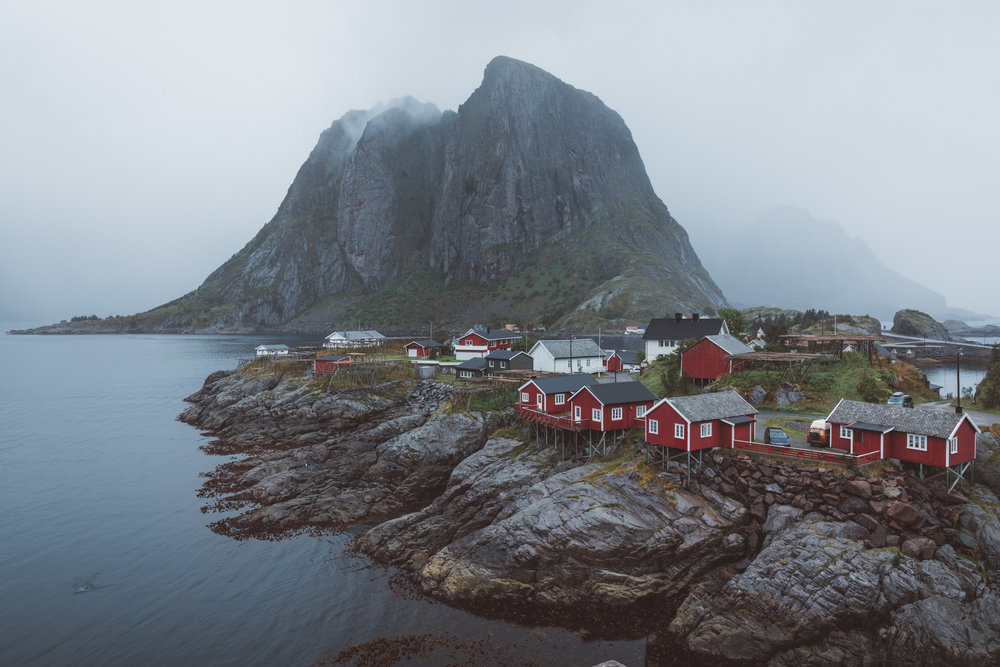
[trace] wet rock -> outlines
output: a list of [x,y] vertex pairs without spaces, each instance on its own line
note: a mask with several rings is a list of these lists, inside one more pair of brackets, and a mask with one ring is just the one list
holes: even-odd
[[746,396],[746,399],[751,405],[758,406],[765,400],[767,393],[761,386],[756,386],[748,392]]
[[923,521],[923,517],[920,511],[912,505],[902,502],[897,501],[889,504],[887,510],[887,516],[905,526],[909,526],[918,527]]
[[963,545],[975,545],[971,547],[981,552],[984,559],[990,569],[1000,569],[1000,522],[997,518],[997,511],[1000,507],[1000,502],[993,492],[983,487],[976,487],[972,494],[972,502],[967,505],[959,524],[961,530],[959,537]]
[[994,591],[967,603],[954,596],[934,595],[921,599],[892,612],[892,626],[880,632],[881,649],[897,664],[953,664],[976,665],[996,664],[1000,659],[1000,599]]
[[903,542],[900,550],[902,555],[908,556],[922,560],[927,560],[933,557],[937,547],[934,541],[925,537],[916,537]]
[[851,480],[844,483],[844,488],[847,493],[866,500],[872,497],[871,483],[863,480]]

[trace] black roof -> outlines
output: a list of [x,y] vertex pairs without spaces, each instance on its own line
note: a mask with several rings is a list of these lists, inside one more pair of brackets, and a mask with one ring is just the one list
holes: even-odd
[[707,336],[723,333],[723,325],[725,320],[721,318],[703,318],[696,319],[654,318],[650,322],[642,336],[643,340],[667,340],[700,339]]
[[535,384],[543,394],[550,394],[568,392],[574,392],[585,386],[597,385],[598,381],[588,374],[570,374],[543,378],[536,378],[528,381]]
[[518,355],[523,354],[530,357],[527,353],[521,351],[507,350],[496,350],[486,355],[486,359],[504,359],[508,360]]
[[475,357],[458,364],[456,368],[467,370],[481,370],[485,369],[486,361],[484,357]]
[[732,425],[738,425],[756,421],[755,419],[744,415],[722,418],[721,421]]
[[643,384],[637,381],[615,383],[604,383],[587,387],[587,391],[591,393],[604,405],[610,405],[658,400],[656,396]]

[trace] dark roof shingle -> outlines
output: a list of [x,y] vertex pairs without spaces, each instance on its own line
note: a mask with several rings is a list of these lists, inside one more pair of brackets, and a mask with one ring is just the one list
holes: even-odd
[[572,374],[542,378],[536,378],[530,381],[534,383],[543,394],[550,394],[568,392],[574,392],[585,386],[590,386],[598,384],[598,381],[591,376],[586,374]]
[[733,389],[719,392],[682,397],[669,398],[665,399],[677,412],[692,422],[697,422],[743,415],[756,414],[758,411]]
[[723,333],[724,319],[716,318],[682,319],[678,321],[674,318],[654,318],[650,322],[642,336],[643,340],[667,340],[700,339],[707,336]]
[[891,427],[902,432],[948,439],[965,414],[956,414],[953,410],[928,408],[910,408],[861,402],[843,399],[828,416],[827,421],[845,425],[857,423],[863,424],[862,429],[872,426]]
[[644,385],[637,381],[608,383],[599,384],[585,387],[591,393],[605,406],[627,403],[654,401],[658,398]]

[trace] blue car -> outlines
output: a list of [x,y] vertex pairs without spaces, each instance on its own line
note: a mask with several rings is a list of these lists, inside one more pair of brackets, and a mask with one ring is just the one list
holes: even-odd
[[782,429],[773,427],[765,428],[764,439],[764,443],[773,445],[789,447],[790,443],[789,439],[785,432]]

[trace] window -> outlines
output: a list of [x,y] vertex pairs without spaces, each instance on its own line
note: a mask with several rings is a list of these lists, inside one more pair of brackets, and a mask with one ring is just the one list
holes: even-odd
[[528,403],[530,399],[528,392],[522,392],[521,395],[521,402],[524,403]]
[[659,342],[658,340],[660,348],[661,347],[674,347],[675,345],[675,341],[673,340],[660,340]]
[[616,408],[612,408],[611,414],[611,418],[614,422],[616,420],[621,420],[623,416],[623,408],[618,407]]
[[958,454],[958,437],[954,437],[949,439],[950,454]]
[[648,421],[648,428],[650,434],[658,434],[658,420],[652,420],[652,419]]
[[675,438],[683,439],[685,436],[685,426],[682,424],[675,424]]
[[592,420],[595,421],[602,421],[601,417],[602,417],[600,409],[596,408],[592,409]]
[[927,451],[927,436],[923,435],[907,434],[907,449],[910,449],[920,451]]
[[646,406],[638,405],[640,406],[636,406],[635,413],[636,411],[636,417],[639,418],[644,417],[646,412]]
[[467,378],[471,378],[472,374],[471,371],[464,371],[464,370],[460,372],[460,376],[463,377]]
[[706,423],[701,424],[700,429],[700,434],[702,438],[710,437],[712,433],[712,425],[710,421]]
[[852,430],[844,425],[840,425],[840,437],[844,439],[852,439]]
[[565,394],[560,393],[555,395],[555,399],[554,401],[556,405],[563,405],[565,402]]

